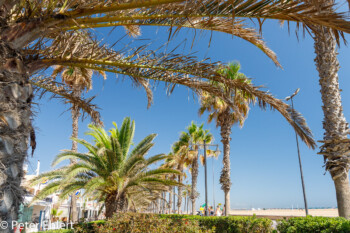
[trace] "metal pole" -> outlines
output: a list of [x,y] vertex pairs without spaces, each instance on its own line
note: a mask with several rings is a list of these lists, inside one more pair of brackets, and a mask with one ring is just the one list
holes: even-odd
[[[69,204],[69,210],[68,221],[66,222],[69,222],[71,218],[71,204]],[[71,195],[71,197],[72,197],[72,196]],[[71,202],[70,201],[70,203],[71,203]]]
[[213,188],[212,186],[213,192],[213,204],[214,212],[216,207],[215,202],[215,195],[214,180],[214,157],[212,157],[212,165],[213,179]]
[[173,187],[173,213],[175,214],[176,213],[175,206],[175,187]]
[[206,147],[206,142],[204,139],[204,155],[205,171],[205,216],[208,216],[208,201],[207,186],[207,162]]
[[[304,201],[306,216],[308,215],[308,210],[306,194],[305,189],[303,173],[302,165],[301,160],[299,147],[298,138],[296,131],[295,131],[297,147],[298,156],[300,171],[302,186]],[[293,97],[295,96],[292,96],[291,99],[292,106],[292,110],[294,110]],[[294,117],[293,116],[293,121],[295,121]]]

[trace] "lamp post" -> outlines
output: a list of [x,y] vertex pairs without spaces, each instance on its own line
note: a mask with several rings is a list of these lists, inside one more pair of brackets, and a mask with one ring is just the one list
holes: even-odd
[[215,146],[216,148],[215,154],[216,152],[217,156],[220,152],[218,148],[218,144],[206,144],[206,142],[207,141],[203,140],[203,144],[190,144],[190,150],[192,150],[192,146],[195,145],[201,147],[199,146],[203,146],[204,152],[204,158],[205,176],[205,216],[208,216],[208,201],[207,178],[207,150],[207,146]]
[[205,216],[208,216],[208,201],[207,184],[207,164],[206,160],[207,162],[206,147],[206,142],[204,139],[204,146],[203,144],[204,150],[204,157],[205,173],[205,206],[206,204],[205,209]]
[[214,157],[212,157],[212,167],[213,181],[213,202],[214,212],[215,210],[216,205],[215,201],[215,197],[214,182]]
[[[306,216],[308,215],[308,208],[306,195],[305,188],[303,173],[302,165],[301,160],[300,152],[299,147],[298,136],[296,132],[295,131],[296,139],[297,148],[299,164],[301,180],[303,193],[304,203],[305,208]],[[294,97],[299,93],[300,89],[299,87],[292,95],[285,98],[286,101],[291,100],[291,102],[292,110],[294,111],[293,97]],[[292,116],[293,120],[295,123],[295,119],[293,113]]]

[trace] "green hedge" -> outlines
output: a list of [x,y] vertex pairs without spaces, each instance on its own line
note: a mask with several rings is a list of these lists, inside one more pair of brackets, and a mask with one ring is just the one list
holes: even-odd
[[215,227],[217,233],[252,233],[250,232],[259,233],[268,233],[273,232],[272,225],[272,220],[265,218],[256,218],[255,216],[249,217],[244,216],[214,217],[215,216],[205,217],[193,215],[179,215],[173,214],[175,215],[159,215],[163,218],[177,219],[190,220],[195,220],[199,222],[199,225],[208,229],[213,229],[211,228]]
[[44,231],[40,231],[37,233],[72,233],[75,231],[72,229],[60,229],[56,230],[52,230]]
[[182,219],[172,218],[164,218],[156,214],[129,213],[125,213],[121,214],[117,214],[110,219],[103,225],[94,227],[94,233],[163,233],[167,232],[178,233],[215,233],[215,228],[211,229],[205,226],[201,226],[197,220]]
[[106,220],[98,220],[96,221],[86,222],[75,224],[73,227],[76,233],[77,232],[95,232],[94,227],[95,226],[101,226],[105,224],[106,222]]
[[[265,218],[256,218],[255,216],[249,217],[234,216],[224,217],[207,217],[188,215],[179,215],[175,214],[167,215],[160,215],[148,214],[151,215],[158,216],[161,218],[166,219],[173,220],[174,223],[178,225],[182,222],[198,222],[199,226],[203,229],[204,228],[209,230],[214,228],[216,233],[250,233],[252,232],[257,233],[268,233],[273,232],[272,225],[272,220]],[[95,232],[94,225],[101,226],[105,225],[106,221],[102,220],[86,223],[82,223],[73,227],[80,232]]]
[[300,233],[298,232],[307,233],[350,233],[350,221],[344,218],[316,217],[309,216],[307,217],[297,217],[279,221],[277,228],[279,232],[284,233]]
[[[266,233],[277,232],[272,229],[272,221],[266,218],[246,217],[237,216],[221,217],[207,217],[187,215],[179,215],[173,214],[171,215],[141,214],[143,217],[142,222],[140,219],[141,226],[145,227],[153,221],[154,221],[157,227],[166,226],[176,226],[177,232],[184,232],[181,230],[191,227],[197,228],[196,223],[202,230],[207,229],[215,229],[215,232],[220,233],[252,233]],[[278,232],[283,233],[350,233],[350,221],[343,218],[317,217],[307,216],[309,217],[297,217],[286,220],[279,220],[277,227]],[[113,225],[121,224],[122,222],[126,223],[127,218],[122,221],[120,218],[108,221],[102,220],[78,224],[74,226],[74,231],[80,233],[115,232]],[[73,231],[64,229],[53,231],[46,231],[46,233],[72,233]],[[128,214],[132,216],[136,222],[139,214]],[[165,222],[161,224],[161,219],[171,220],[171,222]],[[97,227],[101,225],[101,231]],[[146,218],[143,216],[150,216]]]

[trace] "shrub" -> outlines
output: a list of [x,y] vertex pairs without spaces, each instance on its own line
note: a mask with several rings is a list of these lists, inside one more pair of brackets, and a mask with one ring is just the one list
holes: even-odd
[[106,222],[106,220],[98,220],[96,221],[86,222],[75,224],[74,227],[75,232],[80,233],[93,233],[95,232],[94,227],[96,226],[100,226],[105,224]]
[[72,229],[59,229],[55,230],[51,230],[37,232],[40,233],[72,233],[75,231]]
[[198,221],[199,225],[204,228],[211,229],[215,228],[217,233],[252,233],[250,232],[259,233],[269,233],[273,231],[272,226],[272,220],[265,218],[256,218],[255,216],[249,217],[236,216],[222,217],[215,217],[211,216],[209,217],[205,217],[193,215],[178,215],[161,215],[161,218],[182,219],[187,219],[194,220]]
[[283,220],[279,221],[277,228],[281,233],[295,233],[299,232],[308,233],[346,233],[350,232],[350,221],[344,218],[340,218],[318,217],[306,216],[308,217],[299,217],[291,218],[288,220]]
[[113,217],[107,221],[104,225],[99,226],[95,225],[95,232],[98,233],[162,233],[166,232],[185,233],[200,233],[205,232],[209,233],[214,231],[210,229],[205,229],[198,224],[198,221],[187,219],[179,219],[161,218],[160,216],[152,214],[125,213],[124,213],[122,214],[118,214]]

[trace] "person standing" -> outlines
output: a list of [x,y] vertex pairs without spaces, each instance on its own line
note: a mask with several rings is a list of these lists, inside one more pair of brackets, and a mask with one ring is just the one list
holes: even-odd
[[221,216],[222,214],[221,210],[219,206],[218,205],[215,212],[215,216]]

